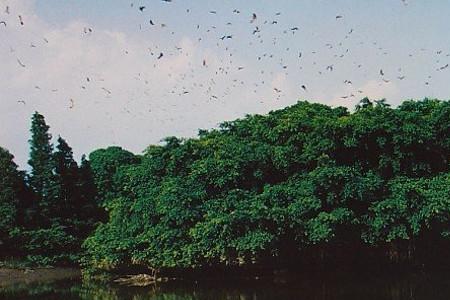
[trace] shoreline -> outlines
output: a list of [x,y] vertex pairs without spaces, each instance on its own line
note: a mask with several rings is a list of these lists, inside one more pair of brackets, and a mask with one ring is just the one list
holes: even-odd
[[25,283],[25,284],[50,282],[58,280],[71,279],[81,278],[81,269],[77,268],[66,268],[62,267],[50,268],[29,268],[25,269],[13,268],[0,267],[0,288],[4,288],[12,285]]

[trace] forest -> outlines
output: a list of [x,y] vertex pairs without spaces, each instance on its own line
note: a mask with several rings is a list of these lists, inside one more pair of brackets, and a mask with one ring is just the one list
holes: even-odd
[[137,155],[116,146],[93,151],[78,164],[68,143],[60,136],[53,145],[50,129],[42,115],[36,112],[31,121],[29,171],[20,171],[9,151],[0,147],[0,260],[19,261],[40,265],[81,265],[87,274],[111,273],[138,268],[171,274],[189,271],[220,270],[238,270],[336,266],[363,267],[385,265],[443,268],[450,267],[446,254],[450,251],[450,102],[433,99],[408,100],[393,108],[384,100],[372,101],[365,98],[352,110],[303,101],[289,107],[262,115],[248,115],[240,119],[221,123],[216,129],[200,130],[195,138],[166,137],[160,145],[150,145],[142,154]]

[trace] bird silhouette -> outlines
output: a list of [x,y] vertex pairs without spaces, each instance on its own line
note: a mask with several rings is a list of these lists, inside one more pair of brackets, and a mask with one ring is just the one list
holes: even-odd
[[22,67],[25,68],[26,66],[26,65],[22,63],[18,58],[17,60],[18,64]]

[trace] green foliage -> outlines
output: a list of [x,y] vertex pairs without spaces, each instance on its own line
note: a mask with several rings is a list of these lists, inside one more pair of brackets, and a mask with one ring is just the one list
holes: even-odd
[[139,158],[132,153],[123,149],[120,147],[113,146],[106,149],[99,149],[94,151],[89,155],[90,167],[92,171],[95,184],[97,189],[98,197],[98,202],[102,204],[106,203],[108,198],[114,195],[115,189],[114,176],[120,167],[133,164],[139,162]]
[[17,171],[17,167],[12,160],[13,156],[0,147],[0,248],[0,258],[11,260],[22,259],[33,265],[48,265],[68,263],[74,263],[79,259],[82,242],[91,231],[102,215],[95,202],[97,197],[92,174],[89,163],[83,158],[81,167],[79,167],[73,157],[72,149],[63,138],[59,137],[54,152],[48,125],[45,122],[44,117],[37,112],[32,116],[30,147],[31,145],[30,158],[31,173],[25,178],[25,173]]
[[[51,143],[51,136],[49,132],[49,127],[45,122],[44,116],[35,111],[32,117],[31,129],[30,150],[30,158],[28,162],[31,167],[30,184],[37,198],[34,202],[33,212],[35,215],[35,219],[39,224],[48,225],[51,223],[51,215],[54,214],[55,204],[57,200],[57,189],[53,172],[54,167],[53,152],[53,146]],[[39,212],[39,220],[37,215]]]
[[[33,190],[31,205],[26,196],[26,187],[18,188],[24,177],[17,169],[8,153],[0,151],[0,171],[2,192],[0,196],[0,226],[6,230],[0,239],[8,238],[28,260],[50,264],[76,259],[80,252],[80,244],[84,239],[82,263],[88,273],[111,272],[134,266],[165,270],[234,266],[276,265],[346,254],[349,261],[359,250],[393,257],[403,250],[408,253],[402,257],[422,259],[431,257],[436,249],[449,249],[450,183],[450,102],[436,100],[406,101],[396,108],[390,107],[385,100],[372,101],[363,98],[352,114],[342,107],[332,108],[325,105],[304,102],[264,115],[254,115],[221,124],[217,130],[200,130],[198,138],[184,139],[167,137],[162,145],[148,147],[142,157],[117,147],[95,150],[78,166],[66,141],[59,137],[55,152],[44,119],[37,113],[33,116],[30,161],[32,168],[27,185]],[[98,219],[104,221],[87,237]],[[104,208],[109,216],[104,217],[98,206]]]
[[26,206],[26,199],[24,177],[23,173],[17,170],[17,166],[13,160],[13,156],[5,149],[0,147],[0,252],[8,252],[13,251],[10,238],[10,232],[17,226],[18,226],[24,222],[24,217],[20,210],[20,206]]
[[79,242],[77,238],[67,233],[64,227],[59,225],[54,225],[49,228],[42,228],[31,230],[16,230],[11,233],[13,237],[22,248],[26,260],[31,264],[45,266],[78,261],[79,257]]
[[[334,108],[305,102],[263,116],[255,115],[222,124],[218,130],[200,131],[198,139],[181,140],[173,137],[166,139],[164,146],[150,146],[140,161],[133,161],[131,155],[121,153],[128,157],[119,169],[113,163],[110,170],[102,165],[108,155],[102,150],[90,158],[97,161],[98,187],[112,193],[108,204],[109,220],[100,226],[84,243],[87,253],[83,263],[90,271],[115,270],[134,264],[158,269],[191,268],[226,265],[246,265],[287,261],[306,254],[309,249],[329,249],[326,245],[360,247],[365,244],[380,245],[438,232],[442,238],[449,235],[449,181],[450,134],[449,103],[436,100],[406,101],[397,108],[391,108],[384,100],[374,101],[363,99],[352,115],[343,107]],[[111,189],[112,177],[115,187]]]
[[447,236],[450,231],[450,173],[429,178],[424,178],[414,179],[402,177],[397,178],[389,183],[390,196],[379,201],[373,202],[370,208],[367,221],[368,227],[364,237],[369,241],[378,241],[382,240],[391,241],[398,239],[413,239],[418,237],[425,232],[433,229],[443,236]]

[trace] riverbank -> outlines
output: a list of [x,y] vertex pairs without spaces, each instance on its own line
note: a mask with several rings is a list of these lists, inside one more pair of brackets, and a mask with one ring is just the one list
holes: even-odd
[[52,281],[64,279],[75,279],[81,277],[81,273],[80,269],[74,268],[40,268],[20,269],[4,268],[0,268],[0,288],[7,287],[16,284],[20,284],[25,283],[25,284],[50,282]]

